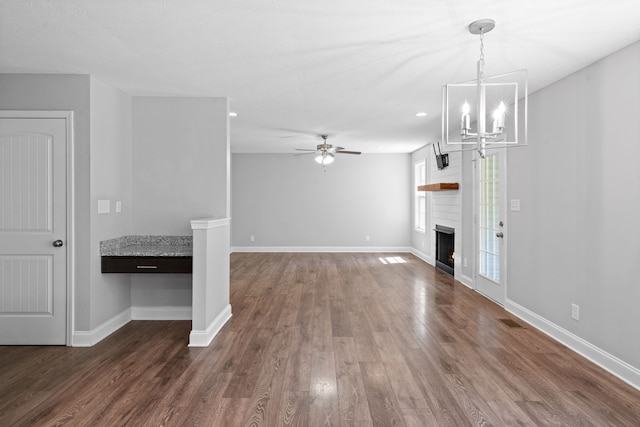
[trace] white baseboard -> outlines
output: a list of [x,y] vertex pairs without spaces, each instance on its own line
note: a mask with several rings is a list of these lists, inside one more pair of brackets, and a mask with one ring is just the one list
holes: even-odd
[[152,306],[135,306],[131,308],[131,316],[132,320],[192,320],[192,306],[162,306],[158,307]]
[[189,347],[207,347],[215,337],[220,330],[232,316],[231,306],[229,303],[216,318],[212,322],[207,328],[206,330],[192,330],[189,337]]
[[474,283],[473,278],[470,277],[465,275],[461,275],[458,277],[456,277],[456,281],[457,280],[464,285],[471,289],[474,289]]
[[507,299],[504,308],[508,311],[571,349],[630,385],[640,391],[640,369],[634,367],[590,343],[559,326],[518,304],[512,301]]
[[71,346],[78,347],[91,347],[122,327],[132,320],[132,312],[130,307],[102,324],[96,328],[90,331],[74,331],[72,335],[72,341]]
[[422,252],[415,248],[411,247],[410,249],[410,253],[426,262],[427,263],[433,266],[435,266],[435,262],[432,256],[426,254]]
[[245,246],[242,247],[236,246],[231,248],[231,252],[264,252],[287,253],[300,253],[304,252],[323,253],[345,252],[362,253],[410,253],[412,248],[406,247],[371,247],[367,246],[361,247],[323,247],[295,247],[275,246],[277,247]]

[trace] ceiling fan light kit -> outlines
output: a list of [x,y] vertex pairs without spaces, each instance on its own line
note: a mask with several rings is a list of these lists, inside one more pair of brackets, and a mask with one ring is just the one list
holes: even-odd
[[298,156],[308,154],[314,154],[316,155],[314,159],[317,163],[323,166],[323,167],[330,164],[334,162],[335,158],[335,154],[350,154],[359,155],[362,153],[358,151],[347,151],[342,147],[334,146],[327,143],[328,135],[318,135],[323,139],[323,143],[318,144],[315,150],[311,149],[295,149],[298,151],[307,151],[307,153],[295,154]]
[[484,35],[495,28],[495,21],[491,19],[482,19],[471,23],[468,27],[470,34],[480,35],[480,56],[477,62],[476,79],[468,82],[444,85],[442,92],[442,140],[448,145],[456,145],[467,144],[476,145],[478,151],[483,158],[487,146],[502,146],[527,145],[527,113],[528,95],[527,70],[520,70],[489,77],[484,75]]
[[328,165],[332,163],[335,159],[335,158],[334,154],[326,152],[319,154],[315,157],[315,161],[320,164],[323,165]]

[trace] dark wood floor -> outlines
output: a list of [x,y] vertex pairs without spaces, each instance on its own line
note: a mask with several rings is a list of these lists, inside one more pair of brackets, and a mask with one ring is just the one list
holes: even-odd
[[[271,426],[346,426],[583,425],[640,425],[640,391],[636,390],[505,312],[501,308],[408,254],[237,254],[232,255],[231,302],[234,316],[208,348],[187,348],[190,321],[134,321],[92,348],[40,347],[0,347],[0,426],[61,425],[116,426],[128,425]],[[521,327],[508,326],[500,319],[514,319]]]

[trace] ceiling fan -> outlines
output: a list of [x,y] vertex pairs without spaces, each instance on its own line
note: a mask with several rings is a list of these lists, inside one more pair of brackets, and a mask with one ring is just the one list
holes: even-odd
[[335,158],[335,154],[352,154],[359,155],[362,153],[358,151],[346,151],[343,147],[335,146],[327,143],[328,135],[318,135],[323,139],[323,143],[317,145],[316,150],[310,149],[295,149],[298,151],[306,151],[307,153],[296,154],[296,156],[311,154],[316,154],[315,161],[320,164],[324,166],[332,163]]

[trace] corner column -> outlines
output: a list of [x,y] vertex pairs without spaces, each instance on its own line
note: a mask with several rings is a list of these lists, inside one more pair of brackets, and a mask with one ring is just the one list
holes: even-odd
[[219,331],[232,316],[229,297],[230,275],[230,218],[207,218],[190,221],[193,234],[193,261],[192,284],[192,329],[189,340],[189,347],[207,347]]

